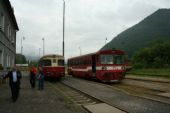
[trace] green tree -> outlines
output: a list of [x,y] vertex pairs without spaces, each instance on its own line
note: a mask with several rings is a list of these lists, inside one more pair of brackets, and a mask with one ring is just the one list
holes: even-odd
[[133,57],[133,61],[134,67],[141,68],[151,68],[149,67],[159,68],[170,67],[170,51],[169,53],[170,47],[170,42],[161,41],[157,41],[153,43],[152,43],[150,47],[141,49],[141,50],[136,53],[135,54]]
[[26,58],[25,56],[20,54],[16,54],[15,61],[16,64],[23,64],[27,63]]

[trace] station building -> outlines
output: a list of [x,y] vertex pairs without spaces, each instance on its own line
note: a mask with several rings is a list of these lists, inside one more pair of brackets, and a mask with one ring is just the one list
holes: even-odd
[[14,65],[15,61],[16,47],[16,33],[19,29],[17,23],[14,13],[14,10],[9,0],[0,0],[0,66],[1,66],[5,69]]

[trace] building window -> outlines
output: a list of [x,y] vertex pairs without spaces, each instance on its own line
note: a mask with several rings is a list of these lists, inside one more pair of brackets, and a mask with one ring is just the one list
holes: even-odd
[[8,55],[6,53],[5,57],[6,55],[6,59],[5,66],[8,67]]
[[12,57],[11,60],[11,66],[14,66],[14,57]]
[[2,19],[0,15],[0,31],[2,28]]
[[8,67],[12,66],[11,65],[11,58],[9,54],[8,56]]
[[7,30],[7,36],[9,40],[10,38],[10,25],[8,23]]
[[11,29],[11,28],[9,24],[8,23],[7,30],[7,36],[10,41],[12,41],[12,37],[11,34],[12,36]]
[[3,67],[3,53],[0,49],[0,63]]
[[0,17],[0,30],[4,31],[4,29],[5,21],[4,16],[1,12]]
[[13,45],[15,42],[15,32],[13,31],[11,31],[11,41]]

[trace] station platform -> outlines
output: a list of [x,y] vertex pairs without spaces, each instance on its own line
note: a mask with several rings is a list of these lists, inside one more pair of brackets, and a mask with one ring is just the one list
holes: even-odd
[[62,95],[61,95],[56,91],[46,82],[45,81],[45,86],[44,90],[40,91],[39,91],[37,87],[34,89],[33,89],[30,87],[29,78],[28,76],[23,76],[23,77],[21,80],[21,85],[20,94],[18,99],[16,102],[12,102],[10,88],[8,83],[4,83],[0,85],[0,113],[81,113],[81,111],[76,110],[73,106],[72,104],[67,103]]
[[99,104],[91,105],[83,106],[91,113],[127,113],[125,112],[120,110],[105,103],[101,103]]

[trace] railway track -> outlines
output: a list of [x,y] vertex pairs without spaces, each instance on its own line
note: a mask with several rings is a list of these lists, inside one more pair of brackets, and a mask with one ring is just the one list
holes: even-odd
[[170,93],[170,86],[169,82],[157,81],[155,80],[153,81],[145,79],[141,80],[142,79],[135,79],[127,78],[129,79],[124,79],[121,84],[110,84],[111,88],[116,89],[122,91],[131,95],[138,96],[144,98],[149,99],[160,102],[170,104],[170,97],[168,96],[164,96],[164,94]]
[[[92,81],[76,78],[69,76],[71,77],[67,77],[61,82],[68,85],[69,86],[82,91],[87,94],[91,95],[96,98],[106,103],[123,111],[125,111],[131,113],[135,112],[144,113],[146,112],[145,110],[147,109],[150,111],[147,111],[149,113],[155,112],[156,109],[158,113],[167,113],[168,113],[166,109],[169,111],[169,107],[166,108],[165,106],[169,106],[170,104],[168,98],[166,98],[162,97],[166,100],[164,100],[161,98],[161,96],[157,96],[153,97],[154,95],[149,94],[147,95],[141,95],[139,91],[139,93],[135,93],[138,88],[140,91],[139,87],[134,88],[134,86],[128,86],[133,88],[132,89],[125,87],[126,88],[121,87],[120,88],[121,83],[117,84],[106,84],[94,81]],[[146,90],[150,91],[151,90],[146,88]],[[153,107],[156,106],[160,106],[160,108],[158,107]],[[164,109],[164,111],[162,112],[161,109]],[[141,89],[141,93],[142,91],[144,89]],[[157,97],[159,97],[162,99],[160,99]],[[125,86],[127,86],[126,84]],[[117,87],[118,85],[119,87]],[[149,97],[150,95],[151,97]],[[81,85],[78,85],[79,84]],[[97,92],[99,93],[96,93]],[[135,108],[136,107],[138,108]]]
[[[102,103],[100,101],[94,98],[90,97],[90,96],[79,91],[63,84],[64,83],[58,82],[48,82],[48,84],[50,84],[56,92],[60,92],[64,97],[67,103],[69,104],[73,104],[75,105],[75,109],[77,110],[77,113],[81,111],[85,112],[86,113],[91,113],[88,110],[83,107],[83,106],[88,105],[93,105],[98,103]],[[76,109],[78,108],[78,110]]]
[[82,91],[77,90],[65,85],[66,84],[60,83],[62,82],[52,83],[50,81],[49,85],[50,83],[52,87],[53,85],[53,89],[54,88],[58,91],[59,91],[66,96],[73,102],[80,106],[83,105],[90,105],[99,103],[103,103],[101,101],[94,98],[86,94],[81,92]]
[[[68,77],[67,77],[60,82],[55,82],[49,83],[56,91],[61,93],[69,100],[70,104],[75,104],[83,110],[84,110],[88,113],[90,112],[84,107],[90,105],[95,105],[105,103],[108,105],[117,109],[124,113],[127,112],[132,111],[128,108],[125,108],[120,105],[120,104],[118,105],[112,102],[112,100],[108,100],[104,97],[103,96],[99,97],[93,96],[97,94],[88,91],[88,87],[89,88],[93,86],[88,86],[88,84],[90,85],[94,84],[97,88],[97,86],[102,87],[102,90],[105,86],[106,90],[108,87],[110,90],[110,92],[113,88],[113,92],[117,91],[124,95],[124,94],[133,98],[132,100],[135,98],[143,99],[145,101],[152,102],[157,104],[160,103],[160,105],[170,105],[170,98],[159,95],[157,94],[164,93],[166,92],[145,87],[137,86],[134,84],[135,85],[131,85],[121,82],[123,83],[113,84],[106,84],[95,81],[91,81],[82,79],[76,78],[70,76]],[[75,82],[79,82],[76,84],[84,84],[82,88],[82,89],[77,87],[77,86],[75,87],[71,84],[75,84]],[[101,92],[98,94],[100,95],[103,93]],[[157,108],[152,108],[152,110],[156,109]],[[159,107],[158,110],[160,110]],[[158,84],[160,85],[159,82]],[[106,93],[105,96],[107,95]],[[163,84],[162,82],[161,84]],[[141,113],[143,113],[142,111]],[[113,94],[114,96],[114,93]],[[147,102],[146,103],[147,105]]]
[[[73,78],[76,79],[89,82],[95,83],[101,85],[103,85],[112,89],[121,91],[127,94],[148,99],[164,103],[169,104],[170,104],[170,97],[166,96],[164,96],[161,94],[168,93],[170,92],[170,87],[169,89],[170,84],[166,82],[158,81],[154,81],[133,79],[127,78],[129,79],[125,79],[125,81],[132,80],[133,80],[133,82],[129,81],[132,83],[122,81],[122,83],[111,83],[113,84],[102,83],[95,81],[91,81],[78,78]],[[143,82],[142,83],[142,84],[139,83]],[[151,84],[153,85],[150,85]]]
[[[50,84],[56,91],[61,93],[64,97],[68,99],[69,104],[75,104],[81,108],[81,110],[82,110],[88,113],[94,113],[88,109],[87,108],[86,106],[92,105],[93,107],[93,104],[95,108],[95,105],[103,104],[106,105],[106,103],[94,97],[92,97],[92,96],[82,92],[83,91],[78,90],[67,85],[61,82],[48,82],[48,84]],[[111,106],[113,107],[115,112],[117,111],[117,113],[127,113],[122,110],[118,108]],[[96,113],[98,112],[93,112]],[[108,113],[110,113],[109,111]]]
[[170,104],[170,98],[162,95],[160,95],[166,93],[167,92],[151,89],[150,89],[143,87],[136,86],[124,84],[121,84],[117,85],[112,85],[107,87],[111,87],[111,88],[119,90],[131,95],[132,95],[144,98],[149,99],[160,102]]

